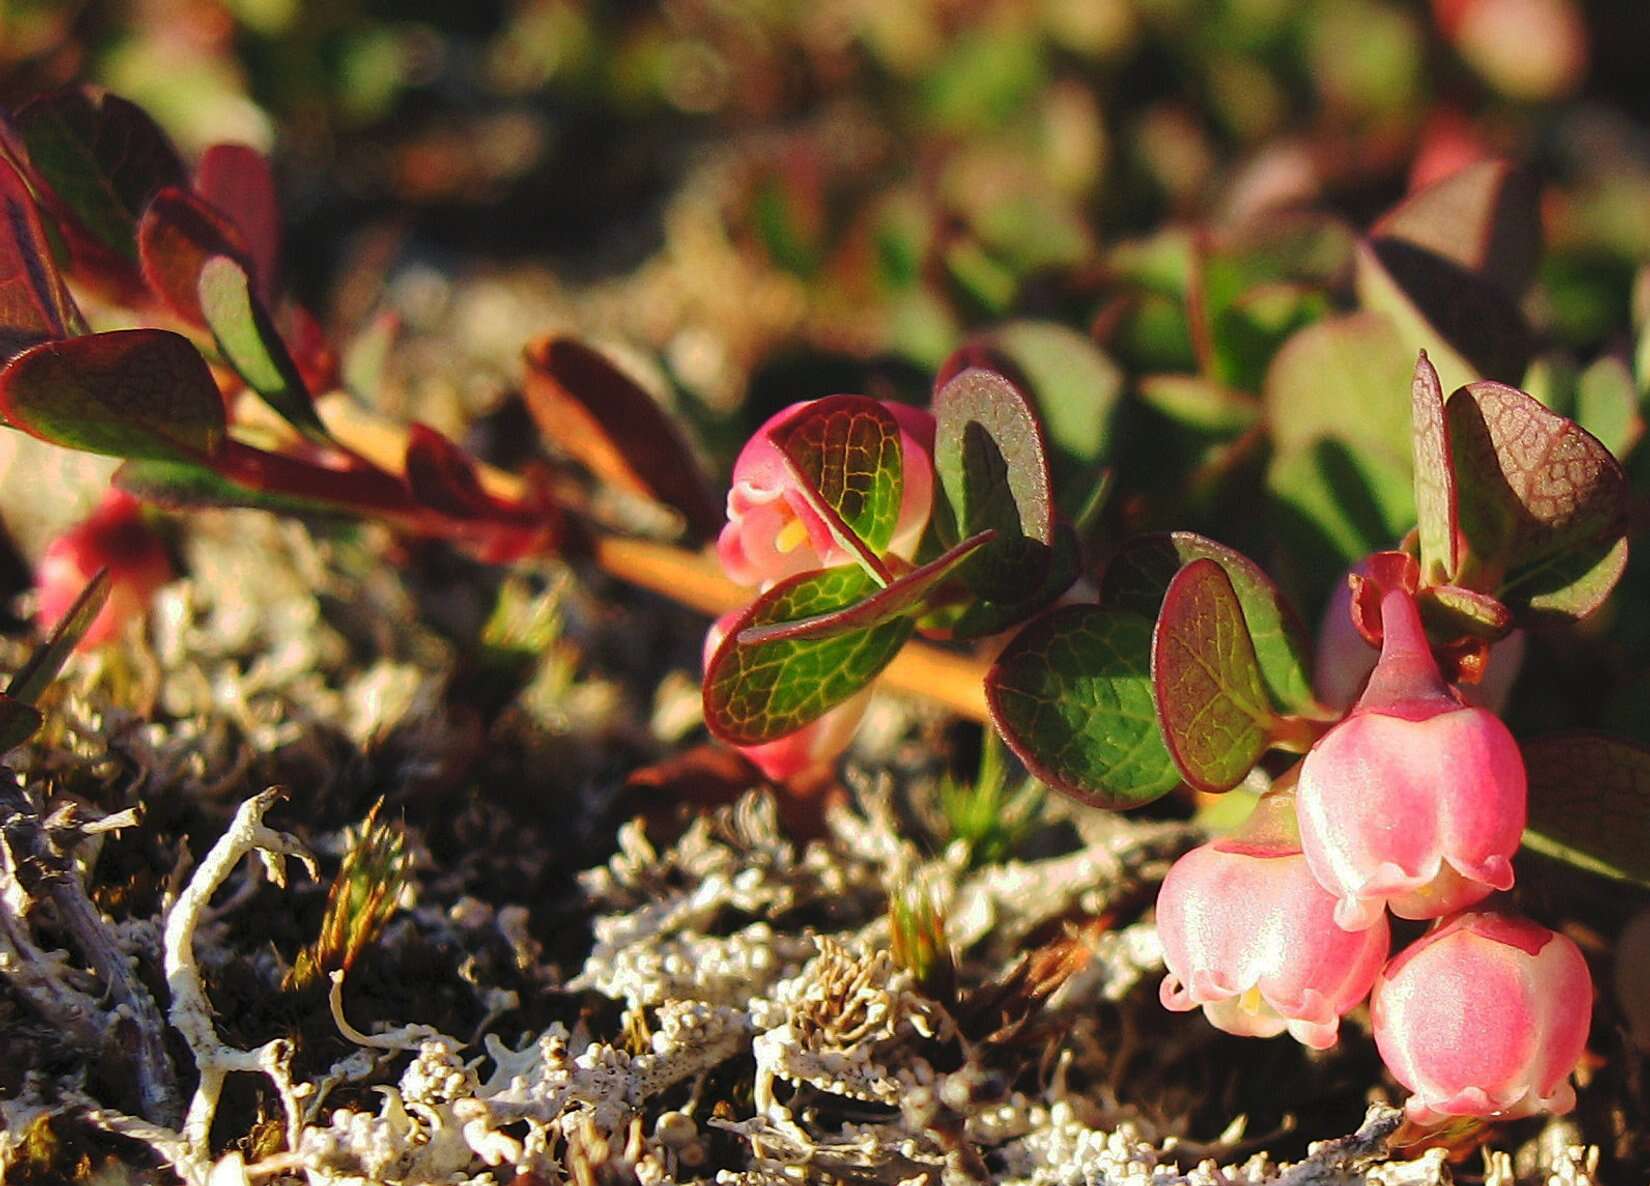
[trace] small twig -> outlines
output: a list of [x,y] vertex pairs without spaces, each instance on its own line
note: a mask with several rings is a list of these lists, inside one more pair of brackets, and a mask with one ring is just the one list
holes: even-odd
[[43,825],[17,787],[0,787],[0,836],[10,874],[28,895],[48,898],[56,909],[58,920],[106,986],[117,1007],[117,1026],[131,1027],[131,1050],[142,1113],[150,1121],[163,1124],[175,1122],[179,1102],[175,1073],[164,1046],[164,1028],[159,1010],[147,988],[135,978],[128,960],[88,896],[71,860],[54,847]]
[[198,1166],[210,1164],[210,1131],[225,1077],[232,1072],[261,1072],[269,1076],[279,1091],[287,1118],[289,1148],[295,1148],[303,1115],[290,1074],[291,1042],[278,1038],[249,1051],[226,1046],[217,1035],[193,948],[194,935],[211,898],[246,854],[257,852],[274,883],[285,886],[285,856],[298,858],[314,877],[319,873],[313,859],[295,838],[263,826],[263,817],[281,795],[280,788],[271,788],[243,802],[229,828],[208,853],[167,915],[164,938],[165,971],[171,999],[169,1021],[184,1037],[194,1055],[200,1079],[184,1121],[183,1136]]

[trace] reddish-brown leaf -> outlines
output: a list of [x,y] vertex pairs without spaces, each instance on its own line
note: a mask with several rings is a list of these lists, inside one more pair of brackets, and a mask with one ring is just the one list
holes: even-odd
[[168,187],[157,193],[142,215],[137,229],[141,268],[148,287],[173,312],[193,326],[206,327],[199,290],[199,280],[206,261],[214,256],[226,256],[251,272],[246,242],[238,225],[205,200],[179,187]]
[[278,303],[281,220],[278,196],[269,162],[260,152],[242,144],[218,144],[207,148],[197,167],[194,190],[217,209],[232,218],[245,243],[251,270],[260,298],[272,309]]
[[641,386],[597,351],[571,338],[548,336],[527,346],[524,394],[529,409],[545,437],[601,479],[627,491],[662,503],[680,512],[694,540],[710,539],[721,527],[723,513],[677,425]]
[[0,158],[0,363],[21,351],[42,342],[60,339],[76,332],[81,320],[72,298],[53,261],[41,218],[26,183],[11,164]]

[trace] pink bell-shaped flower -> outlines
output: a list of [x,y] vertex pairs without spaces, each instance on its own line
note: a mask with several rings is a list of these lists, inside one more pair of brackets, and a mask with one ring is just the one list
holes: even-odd
[[1526,776],[1518,745],[1505,725],[1487,709],[1465,706],[1443,681],[1427,643],[1412,595],[1395,589],[1382,598],[1383,647],[1381,657],[1351,715],[1322,737],[1301,764],[1298,804],[1302,849],[1316,879],[1337,898],[1336,921],[1352,931],[1376,924],[1385,906],[1405,918],[1434,918],[1459,910],[1513,884],[1511,858],[1519,847],[1526,814]]
[[[818,788],[829,775],[837,757],[847,749],[869,704],[872,689],[868,686],[797,731],[769,742],[735,748],[773,782],[801,789]],[[707,632],[702,658],[706,666],[742,611],[733,611],[719,618]]]
[[109,568],[111,590],[104,606],[80,640],[77,650],[91,650],[117,637],[129,622],[143,615],[157,590],[173,578],[173,568],[161,541],[143,519],[138,501],[123,491],[111,488],[91,516],[50,542],[36,570],[37,620],[41,630],[51,630],[68,612],[72,605],[100,569]]
[[[790,406],[767,420],[745,445],[735,462],[727,504],[728,522],[718,538],[717,554],[728,577],[742,584],[763,587],[800,572],[854,563],[854,556],[836,541],[823,519],[808,505],[778,448],[768,439],[768,430],[796,413],[805,403]],[[892,402],[883,403],[900,427],[903,462],[902,500],[889,551],[909,560],[919,543],[932,509],[934,420],[926,410]]]
[[1568,1078],[1584,1051],[1590,1023],[1592,991],[1589,969],[1573,941],[1523,918],[1491,912],[1472,912],[1450,919],[1406,949],[1384,969],[1373,990],[1371,1006],[1375,1040],[1388,1069],[1412,1094],[1405,1108],[1414,1122],[1427,1125],[1458,1116],[1507,1119],[1544,1112],[1564,1113],[1573,1106],[1575,1095]]
[[[1340,1016],[1363,1000],[1388,953],[1389,937],[1385,921],[1357,933],[1335,925],[1335,899],[1317,883],[1296,845],[1234,838],[1213,841],[1180,857],[1165,878],[1157,902],[1157,927],[1168,973],[1161,985],[1161,1001],[1170,1010],[1187,1011],[1201,1006],[1211,1025],[1242,1036],[1272,1037],[1286,1031],[1303,1044],[1320,1050],[1336,1043]],[[1270,809],[1269,795],[1257,812]],[[1282,802],[1274,810],[1292,810]]]

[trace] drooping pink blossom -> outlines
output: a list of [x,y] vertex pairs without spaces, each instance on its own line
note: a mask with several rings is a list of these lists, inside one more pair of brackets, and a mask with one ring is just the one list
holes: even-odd
[[1374,988],[1371,1003],[1374,1034],[1381,1056],[1396,1079],[1412,1092],[1405,1109],[1418,1124],[1462,1116],[1508,1119],[1543,1112],[1564,1113],[1574,1105],[1574,1091],[1568,1078],[1585,1050],[1592,1004],[1591,978],[1585,961],[1574,942],[1526,919],[1491,912],[1470,912],[1448,920],[1397,956],[1382,972]]
[[1526,812],[1526,776],[1518,745],[1503,723],[1487,709],[1466,706],[1443,681],[1422,630],[1413,596],[1395,589],[1381,600],[1384,639],[1381,657],[1351,715],[1319,740],[1302,763],[1298,799],[1302,848],[1314,875],[1338,900],[1336,917],[1341,926],[1355,930],[1375,924],[1385,906],[1405,918],[1434,918],[1462,909],[1514,883],[1511,859],[1520,843]]
[[142,517],[138,501],[121,490],[110,489],[93,514],[49,543],[36,570],[37,620],[42,630],[50,630],[61,620],[99,570],[108,567],[111,587],[106,603],[80,641],[78,650],[91,650],[117,637],[129,622],[145,613],[155,592],[173,577],[173,569],[162,543]]
[[1302,854],[1215,840],[1179,858],[1165,879],[1157,903],[1157,926],[1168,972],[1161,986],[1161,1002],[1171,1010],[1187,1011],[1201,1006],[1208,1020],[1219,1029],[1244,1036],[1272,1037],[1286,1031],[1309,1048],[1327,1048],[1337,1041],[1339,1017],[1364,998],[1388,952],[1389,938],[1385,921],[1355,933],[1335,925],[1335,899],[1316,882]]
[[[727,504],[728,522],[718,538],[717,554],[727,575],[741,584],[764,587],[799,572],[854,563],[853,554],[836,541],[823,519],[809,506],[778,448],[769,440],[768,431],[807,405],[799,402],[768,419],[745,445],[735,462]],[[909,559],[919,543],[932,509],[934,420],[926,410],[892,402],[883,403],[900,427],[903,462],[902,501],[889,551]]]
[[[871,691],[868,686],[798,731],[765,743],[735,748],[773,782],[800,787],[815,787],[825,780],[839,755],[847,749],[870,701]],[[706,666],[742,611],[733,611],[719,618],[707,632],[702,658]]]

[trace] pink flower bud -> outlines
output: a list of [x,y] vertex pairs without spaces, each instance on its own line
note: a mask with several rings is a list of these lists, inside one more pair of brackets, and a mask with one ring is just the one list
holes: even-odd
[[1526,777],[1518,745],[1502,722],[1486,709],[1464,706],[1442,679],[1423,632],[1413,596],[1395,589],[1381,600],[1384,641],[1381,657],[1353,713],[1319,740],[1302,763],[1298,799],[1302,848],[1316,878],[1339,899],[1335,919],[1349,930],[1374,925],[1385,906],[1405,918],[1433,918],[1456,911],[1514,883],[1511,858],[1519,846],[1526,814]]
[[1574,1091],[1568,1078],[1584,1051],[1591,1016],[1591,979],[1583,956],[1571,940],[1525,919],[1491,912],[1473,912],[1448,920],[1400,954],[1382,971],[1371,996],[1374,1034],[1381,1056],[1394,1077],[1413,1093],[1405,1108],[1416,1123],[1431,1124],[1453,1116],[1512,1118],[1541,1112],[1564,1113],[1574,1105]]
[[[869,704],[871,690],[868,686],[796,732],[771,741],[751,746],[734,747],[773,782],[808,787],[818,785],[829,775],[837,757],[848,747]],[[741,611],[734,611],[719,618],[708,631],[703,648],[703,662],[707,665]]]
[[1168,972],[1160,988],[1163,1005],[1182,1012],[1201,1006],[1210,1023],[1229,1033],[1270,1038],[1286,1030],[1304,1045],[1322,1050],[1336,1043],[1339,1017],[1363,999],[1387,954],[1389,939],[1385,921],[1354,934],[1335,924],[1335,899],[1317,883],[1300,852],[1271,852],[1224,840],[1207,844],[1179,858],[1165,879],[1157,903],[1157,926]]
[[159,539],[143,520],[137,501],[125,492],[111,488],[91,516],[49,543],[35,572],[38,602],[37,621],[42,630],[50,630],[63,618],[97,572],[106,566],[110,573],[110,590],[107,602],[81,640],[77,649],[91,650],[117,637],[129,621],[144,615],[155,592],[173,577],[172,565]]
[[[735,462],[727,504],[728,522],[718,538],[717,552],[727,576],[744,585],[765,586],[799,572],[854,563],[854,556],[835,540],[825,522],[808,505],[778,448],[767,438],[768,430],[807,405],[799,402],[770,417],[744,447]],[[932,509],[934,420],[928,411],[892,402],[883,403],[900,426],[903,461],[902,503],[889,551],[909,559],[919,543]]]

